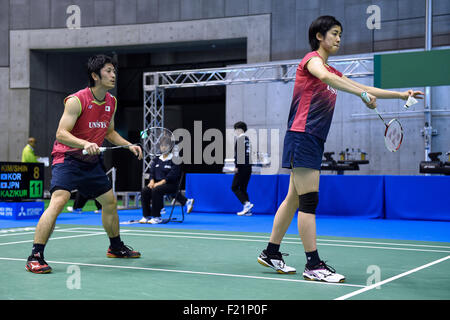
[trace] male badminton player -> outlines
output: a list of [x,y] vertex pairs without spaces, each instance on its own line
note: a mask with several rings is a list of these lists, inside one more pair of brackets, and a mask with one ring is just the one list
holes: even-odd
[[[77,189],[84,197],[97,199],[102,206],[102,223],[110,241],[110,245],[107,251],[107,257],[116,258],[140,258],[140,253],[127,246],[121,241],[119,229],[119,221],[115,197],[113,193],[111,184],[102,167],[99,148],[105,139],[116,145],[131,145],[128,141],[121,137],[114,128],[114,117],[117,106],[117,99],[107,91],[114,88],[116,80],[115,62],[110,57],[103,55],[96,55],[88,59],[87,69],[89,80],[89,86],[69,96],[64,100],[65,108],[56,133],[56,139],[52,152],[52,163],[51,198],[49,206],[42,215],[36,227],[32,251],[27,260],[26,269],[34,273],[49,273],[53,269],[44,261],[44,249],[54,228],[56,220],[70,197],[72,190]],[[143,155],[140,146],[129,146],[128,149],[141,160]],[[82,150],[87,151],[87,155],[83,155]]]
[[[298,208],[298,228],[306,256],[306,265],[302,276],[308,280],[331,282],[344,282],[344,275],[339,274],[330,266],[320,259],[316,244],[316,225],[315,214],[318,203],[319,178],[324,146],[331,123],[335,105],[337,90],[341,90],[359,96],[369,109],[376,108],[376,98],[407,100],[409,96],[418,97],[422,96],[423,92],[410,90],[403,92],[389,91],[363,85],[347,78],[340,72],[327,64],[328,57],[336,53],[340,47],[341,35],[343,29],[341,23],[331,16],[320,16],[309,27],[309,40],[312,51],[306,54],[298,66],[284,144],[282,166],[291,170],[288,194],[278,209],[275,216],[271,236],[267,247],[258,258],[258,262],[263,265],[272,268],[280,273],[296,273],[295,268],[286,265],[279,250],[283,238]],[[371,99],[367,103],[362,97],[366,95]]]

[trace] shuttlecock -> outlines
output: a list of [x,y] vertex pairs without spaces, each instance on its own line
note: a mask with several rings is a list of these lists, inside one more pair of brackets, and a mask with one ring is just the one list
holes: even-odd
[[409,96],[404,106],[404,108],[408,109],[411,106],[417,103],[418,102],[413,96]]
[[147,130],[144,130],[140,132],[140,135],[142,139],[144,139],[148,137],[148,135]]

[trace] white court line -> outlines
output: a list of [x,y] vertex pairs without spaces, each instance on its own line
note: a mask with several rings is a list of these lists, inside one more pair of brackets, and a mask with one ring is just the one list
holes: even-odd
[[[214,235],[214,237],[196,236],[188,236],[178,235],[177,232],[168,232],[172,234],[167,234],[163,231],[159,231],[157,232],[153,231],[135,230],[126,230],[128,235],[136,236],[159,237],[173,238],[194,239],[215,240],[234,241],[257,242],[267,242],[267,239],[253,239],[231,238],[226,238],[216,237],[217,234],[205,233],[190,233],[188,234],[210,235]],[[380,249],[391,250],[410,251],[427,252],[450,253],[450,250],[446,251],[442,250],[420,249],[412,248],[386,247],[380,246],[371,246],[353,245],[343,244],[323,243],[318,241],[317,244],[319,246],[327,246],[342,247],[359,248]],[[301,241],[283,241],[283,244],[301,244]],[[187,233],[181,232],[182,235]],[[257,237],[256,235],[251,237]],[[83,228],[86,229],[91,229],[89,228]],[[97,229],[91,228],[95,230]]]
[[[97,233],[92,233],[79,235],[60,237],[53,237],[49,239],[51,240],[56,240],[73,238],[84,237],[96,235],[103,235],[106,233],[102,232],[104,233],[95,232]],[[4,246],[7,245],[25,243],[31,243],[35,240],[33,239],[29,240],[17,241],[14,242],[0,243],[0,246]],[[62,230],[57,230],[60,231]]]
[[22,232],[14,233],[0,234],[0,237],[14,236],[17,235],[25,235],[34,234],[34,231],[30,231],[26,232]]
[[[210,233],[188,232],[167,231],[153,230],[145,230],[121,229],[121,232],[125,231],[130,232],[156,233],[173,234],[179,234],[209,236],[223,236],[232,237],[253,238],[257,238],[269,240],[269,236],[245,235],[240,235],[217,233]],[[450,246],[426,245],[403,243],[379,242],[348,240],[322,239],[318,238],[317,241],[320,242],[335,242],[363,244],[380,245],[385,245],[413,247],[436,248],[442,248],[450,250]],[[283,240],[297,240],[301,244],[301,240],[297,237],[297,238],[286,236]],[[79,227],[73,229],[94,230],[103,230],[98,228],[91,228]],[[447,252],[446,250],[442,252]]]
[[[263,236],[237,235],[220,234],[210,233],[175,232],[170,231],[142,230],[124,229],[120,233],[129,235],[140,236],[164,237],[171,238],[199,239],[212,240],[238,241],[257,242],[267,242],[267,237]],[[344,247],[359,248],[382,249],[390,250],[411,251],[427,252],[450,253],[450,251],[440,250],[421,249],[409,248],[383,247],[379,246],[362,246],[358,245],[336,244],[323,243],[318,240],[317,244],[320,246],[333,246]],[[83,233],[87,232],[90,234],[73,236],[50,238],[53,239],[63,239],[105,234],[104,229],[100,228],[96,228],[74,227],[74,228],[54,230],[57,232],[78,232]],[[0,243],[0,246],[14,244],[32,242],[32,240],[23,240],[25,241],[20,241],[5,243]],[[259,239],[239,239],[217,237],[217,235],[222,235],[231,237],[261,238]],[[283,244],[301,244],[300,239],[295,241],[283,241]],[[183,236],[178,234],[210,235],[215,237],[191,236]],[[101,232],[92,233],[93,230],[97,230]],[[343,241],[352,243],[352,241],[343,240]],[[370,241],[366,243],[372,244]],[[402,244],[394,244],[398,246]],[[81,231],[83,230],[90,230],[88,231]],[[409,244],[403,244],[407,246]]]
[[444,261],[450,258],[450,255],[443,258],[434,261],[416,268],[395,276],[374,284],[348,294],[342,296],[335,299],[333,300],[345,300],[352,297],[362,293],[373,289],[377,287],[398,279],[421,270]]
[[[227,277],[255,279],[268,280],[281,281],[302,283],[317,284],[340,286],[355,287],[365,288],[365,286],[363,285],[340,283],[330,283],[314,281],[303,280],[297,279],[279,278],[267,277],[244,275],[235,274],[219,273],[184,270],[152,268],[145,267],[127,266],[92,264],[72,262],[51,261],[47,260],[48,263],[58,264],[73,265],[108,268],[126,269],[139,270],[150,271],[165,272],[180,273],[189,274],[206,275]],[[8,258],[4,257],[0,257],[0,260],[15,261],[21,261],[26,262],[26,259]]]
[[[35,232],[36,227],[26,227],[24,228],[17,228],[17,230],[12,229],[0,230],[0,237],[12,236],[19,235],[25,235],[32,234],[32,236]],[[60,229],[60,227],[55,227],[54,231],[59,231],[75,229],[75,228],[64,229]],[[23,233],[22,231],[23,229]]]
[[[235,241],[258,242],[262,242],[266,244],[267,240],[257,239],[234,239],[228,238],[210,237],[190,236],[168,235],[163,235],[159,234],[155,235],[151,234],[139,233],[134,232],[134,233],[129,232],[127,235],[141,236],[154,237],[179,238],[190,239],[197,239],[216,240]],[[369,246],[355,245],[337,244],[333,244],[317,242],[317,246],[329,246],[340,247],[361,248],[380,249],[393,250],[408,251],[431,252],[446,253],[450,253],[450,250],[446,251],[442,250],[420,249],[412,248],[386,247],[378,246]],[[282,244],[301,244],[301,241],[283,241]]]

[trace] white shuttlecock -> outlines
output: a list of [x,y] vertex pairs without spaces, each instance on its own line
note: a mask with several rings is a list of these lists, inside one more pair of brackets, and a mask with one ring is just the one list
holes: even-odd
[[418,102],[413,96],[409,96],[404,106],[404,108],[408,109],[411,106],[417,103]]

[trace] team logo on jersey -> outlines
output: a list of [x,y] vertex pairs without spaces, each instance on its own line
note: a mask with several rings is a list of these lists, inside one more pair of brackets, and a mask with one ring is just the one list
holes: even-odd
[[337,95],[337,90],[334,88],[328,85],[327,88],[327,89],[333,93],[335,95]]
[[92,109],[92,105],[90,105],[89,104],[88,109]]
[[110,112],[110,106],[105,106],[105,110],[106,112]]
[[95,122],[89,122],[89,128],[108,128],[108,123],[106,122],[101,122],[97,121]]

